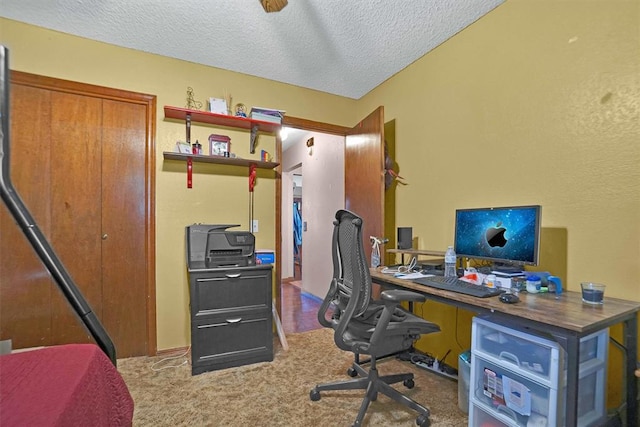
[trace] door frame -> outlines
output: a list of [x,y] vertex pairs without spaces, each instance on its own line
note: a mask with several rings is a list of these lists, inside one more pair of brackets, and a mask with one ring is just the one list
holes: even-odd
[[[276,255],[275,264],[275,293],[274,297],[277,311],[282,318],[282,280],[281,276],[282,266],[282,246],[281,242],[282,236],[282,163],[276,169],[276,198],[275,202],[276,206],[275,219],[275,251]],[[284,116],[282,122],[282,127],[287,127],[301,129],[306,131],[330,134],[346,137],[352,128],[300,118],[289,116]],[[276,158],[282,160],[282,141],[280,135],[276,134]]]
[[155,270],[155,161],[156,153],[155,145],[156,113],[156,95],[146,94],[77,82],[11,70],[10,75],[10,84],[17,84],[66,93],[97,97],[97,98],[137,104],[145,106],[146,110],[145,151],[145,237],[146,267],[147,329],[147,355],[151,356],[157,353],[156,295]]

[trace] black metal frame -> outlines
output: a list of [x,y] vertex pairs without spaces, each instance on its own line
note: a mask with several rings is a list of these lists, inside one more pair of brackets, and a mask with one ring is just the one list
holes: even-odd
[[0,119],[1,123],[0,134],[0,195],[5,204],[56,283],[99,346],[116,366],[116,349],[110,337],[84,297],[46,238],[43,234],[12,184],[10,176],[10,123],[9,119],[10,107],[9,93],[10,86],[8,49],[0,44]]

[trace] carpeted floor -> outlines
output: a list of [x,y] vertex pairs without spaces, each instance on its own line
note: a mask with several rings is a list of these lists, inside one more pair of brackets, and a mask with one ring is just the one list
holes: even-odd
[[[309,392],[316,383],[347,379],[346,371],[352,360],[351,355],[336,348],[331,330],[321,329],[308,332],[288,335],[289,351],[284,351],[275,338],[276,355],[273,362],[255,364],[191,376],[189,363],[179,367],[154,371],[151,366],[162,357],[141,357],[118,360],[118,369],[126,381],[135,403],[134,426],[352,426],[365,392],[361,390],[322,393],[321,401],[311,402]],[[457,408],[457,383],[420,369],[406,362],[388,358],[378,364],[380,374],[415,371],[415,388],[408,390],[400,384],[394,387],[430,408],[432,426],[461,426],[467,425],[467,416]],[[367,426],[415,426],[416,414],[380,394],[378,400],[370,405],[365,421]],[[184,362],[184,357],[165,364]]]

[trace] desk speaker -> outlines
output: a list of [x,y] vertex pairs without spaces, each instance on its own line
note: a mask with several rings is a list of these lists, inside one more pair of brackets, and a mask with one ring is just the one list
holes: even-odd
[[398,227],[397,232],[397,249],[412,249],[412,227]]

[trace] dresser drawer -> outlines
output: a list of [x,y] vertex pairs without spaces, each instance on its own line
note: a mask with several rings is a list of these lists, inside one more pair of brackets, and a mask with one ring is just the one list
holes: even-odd
[[194,375],[208,370],[220,369],[264,361],[273,361],[273,336],[271,311],[263,313],[234,316],[215,316],[192,323],[192,371]]
[[191,273],[190,277],[191,285],[191,311],[193,316],[199,316],[211,314],[221,310],[238,309],[252,309],[257,310],[266,309],[270,311],[272,295],[271,266],[261,268],[239,269],[226,269],[204,273]]
[[557,342],[533,334],[529,331],[523,331],[495,323],[479,317],[474,317],[472,327],[472,343],[473,351],[500,365],[506,366],[518,373],[542,384],[549,386],[557,385],[561,371],[560,367],[564,366],[564,353]]

